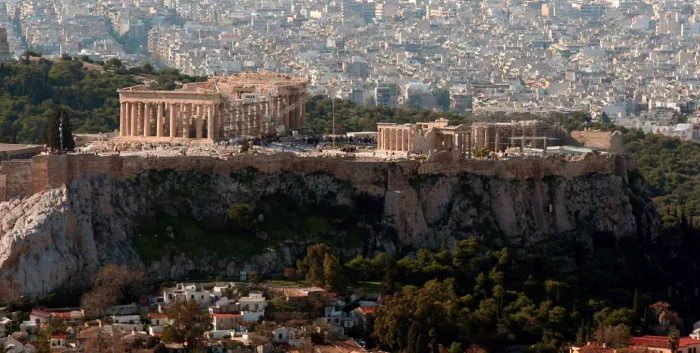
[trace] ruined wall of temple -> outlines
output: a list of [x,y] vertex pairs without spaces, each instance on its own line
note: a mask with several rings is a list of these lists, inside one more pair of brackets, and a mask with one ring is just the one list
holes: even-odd
[[154,158],[84,155],[38,156],[28,160],[2,162],[0,169],[0,201],[19,196],[28,196],[48,189],[61,188],[84,173],[92,175],[109,174],[114,178],[131,179],[146,170],[170,170],[181,171],[192,170],[202,173],[227,175],[233,171],[252,168],[266,173],[284,171],[307,173],[323,172],[332,173],[336,178],[347,181],[355,187],[370,194],[377,194],[385,191],[384,176],[390,188],[396,190],[404,186],[413,176],[425,174],[437,174],[454,175],[464,172],[510,180],[515,179],[541,178],[547,176],[560,176],[568,179],[592,173],[621,175],[626,181],[627,171],[635,168],[630,160],[620,155],[589,154],[579,160],[567,161],[555,156],[538,160],[506,160],[502,161],[470,160],[448,153],[441,153],[424,162],[416,161],[386,162],[347,160],[324,158],[297,157],[289,152],[273,155],[244,155],[225,160],[208,157],[166,157]]

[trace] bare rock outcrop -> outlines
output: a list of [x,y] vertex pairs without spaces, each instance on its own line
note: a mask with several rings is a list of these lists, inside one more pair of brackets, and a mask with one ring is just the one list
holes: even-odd
[[[360,186],[326,171],[285,171],[263,172],[251,169],[239,170],[227,175],[202,173],[194,171],[146,170],[129,179],[114,178],[107,174],[84,174],[70,181],[67,186],[0,203],[0,280],[10,280],[27,296],[43,295],[58,290],[78,289],[87,285],[92,275],[104,264],[112,263],[144,270],[152,280],[183,279],[193,272],[234,277],[245,265],[267,274],[281,271],[303,255],[305,243],[280,243],[249,258],[237,258],[235,248],[231,249],[231,260],[214,256],[173,253],[151,261],[144,261],[133,244],[141,223],[158,213],[194,219],[204,225],[226,217],[230,204],[244,202],[253,205],[262,197],[273,194],[284,195],[298,204],[346,205],[352,212],[364,211],[358,197],[363,196],[377,205],[374,224],[362,224],[361,244],[348,245],[342,249],[344,256],[369,255],[382,251],[397,255],[422,247],[437,249],[443,244],[470,236],[499,239],[503,243],[527,244],[551,237],[576,235],[584,238],[595,233],[605,233],[617,237],[634,236],[654,239],[660,227],[652,202],[645,196],[643,181],[628,181],[626,175],[582,172],[579,176],[546,175],[521,179],[516,169],[490,176],[462,171],[445,175],[440,172],[416,174],[390,163],[379,166],[374,177]],[[342,230],[335,229],[326,236],[342,236]]]

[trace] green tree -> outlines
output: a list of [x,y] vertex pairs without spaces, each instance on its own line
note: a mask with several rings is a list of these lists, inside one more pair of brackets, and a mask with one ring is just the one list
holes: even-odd
[[234,223],[238,227],[248,229],[252,228],[254,223],[254,218],[251,210],[248,204],[244,203],[235,203],[230,205],[229,210],[228,216],[230,221]]
[[70,120],[70,113],[65,107],[57,107],[50,112],[48,125],[44,133],[44,142],[48,147],[57,150],[73,151],[75,144],[72,133],[72,126]]
[[491,150],[486,147],[482,147],[484,148],[477,149],[473,151],[472,156],[475,158],[485,158],[489,156],[491,152]]
[[630,333],[630,329],[625,325],[621,324],[614,326],[599,326],[596,330],[595,335],[596,341],[600,344],[604,344],[608,347],[613,348],[619,348],[628,345],[631,334]]
[[297,263],[299,272],[306,274],[306,279],[311,285],[323,287],[325,285],[324,266],[324,262],[327,254],[331,256],[331,248],[324,244],[317,244],[307,248],[307,256],[302,261]]
[[384,272],[384,277],[380,285],[381,293],[384,295],[392,293],[394,289],[394,277],[396,274],[396,266],[395,261],[392,257],[387,260],[386,265]]
[[330,254],[326,253],[324,257],[323,266],[323,271],[325,286],[327,290],[337,293],[344,293],[347,285],[347,281],[337,258]]
[[52,335],[59,333],[64,333],[68,327],[66,323],[61,318],[57,317],[51,317],[47,323],[45,327],[40,328],[37,337],[37,353],[50,353],[51,351],[50,342]]
[[186,303],[178,302],[171,304],[167,311],[168,316],[171,321],[171,325],[165,325],[161,338],[163,342],[168,342],[187,343],[187,347],[198,347],[205,332],[212,330],[213,328],[210,315],[202,311],[197,303],[193,300]]
[[436,100],[436,105],[440,110],[444,111],[448,111],[450,108],[451,103],[450,98],[450,94],[449,90],[445,89],[433,89],[432,93]]

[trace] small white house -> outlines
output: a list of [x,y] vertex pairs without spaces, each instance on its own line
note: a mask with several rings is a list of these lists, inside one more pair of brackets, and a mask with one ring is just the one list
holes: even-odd
[[11,319],[4,317],[0,317],[0,338],[5,337],[7,329],[7,326],[11,323]]
[[304,345],[310,343],[310,340],[307,336],[305,331],[297,328],[282,327],[276,329],[272,331],[273,335],[273,343],[285,343],[296,347]]
[[164,290],[163,299],[164,303],[168,304],[176,301],[187,302],[192,300],[201,305],[209,305],[213,295],[208,291],[204,290],[201,284],[197,283],[192,283],[188,284],[184,283],[180,283],[175,288],[171,288]]
[[167,314],[159,313],[149,313],[149,317],[150,323],[153,326],[164,326],[169,324],[173,321],[169,319]]
[[267,301],[260,292],[250,292],[249,296],[240,298],[239,303],[239,307],[241,311],[246,311],[255,312],[264,311],[267,305]]

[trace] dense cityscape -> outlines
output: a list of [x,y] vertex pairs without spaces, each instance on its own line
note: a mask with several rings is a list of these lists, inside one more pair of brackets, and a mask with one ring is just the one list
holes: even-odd
[[467,112],[473,110],[581,110],[598,119],[605,115],[624,127],[641,127],[646,132],[660,132],[688,139],[698,138],[691,125],[674,125],[673,112],[688,114],[692,124],[697,100],[697,40],[700,30],[694,2],[646,1],[403,1],[97,1],[72,0],[51,2],[25,0],[8,2],[1,21],[6,24],[11,51],[16,58],[29,48],[47,56],[86,55],[95,60],[118,59],[135,65],[147,60],[162,67],[173,67],[188,75],[211,76],[265,69],[309,78],[311,91],[365,104]]

